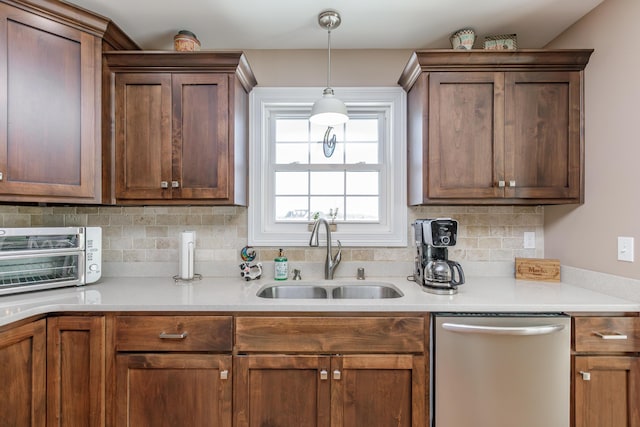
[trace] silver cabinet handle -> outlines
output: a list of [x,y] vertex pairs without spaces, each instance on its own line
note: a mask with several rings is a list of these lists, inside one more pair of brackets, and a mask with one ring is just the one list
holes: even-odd
[[221,371],[220,372],[220,379],[223,380],[224,380],[228,379],[228,375],[229,371],[227,370],[223,370]]
[[336,380],[340,380],[341,378],[341,371],[339,370],[334,370],[333,373],[333,379]]
[[324,369],[320,371],[320,379],[323,380],[327,380],[328,378],[328,374],[327,370],[324,370]]
[[620,332],[614,332],[610,334],[606,334],[595,331],[592,333],[604,340],[625,340],[627,339],[627,335],[619,333]]
[[509,186],[512,187],[516,187],[516,181],[514,180],[510,180],[509,182]]
[[180,186],[179,182],[177,181],[172,181],[171,184],[172,188],[179,188]]
[[590,372],[580,371],[579,372],[579,373],[584,381],[590,381]]
[[165,189],[168,188],[168,181],[161,181],[161,188]]
[[161,332],[159,336],[160,339],[181,340],[187,338],[187,332],[183,332],[178,334],[173,334]]
[[453,332],[473,334],[506,335],[544,335],[554,333],[563,330],[565,326],[560,324],[519,327],[503,327],[485,326],[447,323],[443,323],[442,328]]
[[500,180],[499,182],[498,180],[498,187],[501,188],[505,187],[505,182],[504,180]]
[[0,172],[0,181],[4,180],[3,179],[3,174],[4,173]]

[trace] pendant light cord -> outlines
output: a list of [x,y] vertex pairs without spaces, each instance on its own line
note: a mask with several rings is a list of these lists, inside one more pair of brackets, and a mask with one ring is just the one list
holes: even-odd
[[329,26],[328,29],[328,62],[327,83],[327,88],[330,88],[331,72],[331,26]]

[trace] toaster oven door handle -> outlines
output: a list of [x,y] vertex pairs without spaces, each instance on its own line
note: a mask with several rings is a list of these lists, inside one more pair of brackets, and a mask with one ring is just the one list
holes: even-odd
[[186,338],[187,336],[187,332],[177,333],[175,334],[163,332],[159,334],[159,338],[162,339],[177,340],[181,340]]

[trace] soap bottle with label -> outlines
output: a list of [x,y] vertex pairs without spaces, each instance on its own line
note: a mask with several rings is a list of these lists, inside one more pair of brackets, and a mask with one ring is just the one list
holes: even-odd
[[274,280],[287,280],[288,276],[288,259],[284,255],[284,250],[279,248],[279,256],[274,259],[274,265],[275,269],[274,274]]

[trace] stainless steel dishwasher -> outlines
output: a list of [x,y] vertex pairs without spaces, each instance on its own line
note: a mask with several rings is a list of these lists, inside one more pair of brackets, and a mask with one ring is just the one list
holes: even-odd
[[570,427],[570,316],[557,313],[535,314],[439,313],[433,316],[431,342],[431,383],[430,387],[431,427]]

